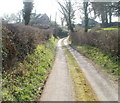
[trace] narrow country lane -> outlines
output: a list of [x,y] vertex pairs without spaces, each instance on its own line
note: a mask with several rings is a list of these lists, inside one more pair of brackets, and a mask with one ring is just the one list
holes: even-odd
[[67,64],[67,62],[65,56],[64,51],[62,48],[62,41],[63,43],[71,53],[76,60],[78,64],[82,70],[86,77],[92,88],[95,92],[97,96],[100,101],[118,101],[118,86],[112,82],[109,78],[104,75],[103,72],[95,68],[92,63],[87,60],[84,56],[79,53],[70,46],[69,46],[67,42],[68,38],[63,38],[65,39],[60,39],[58,42],[56,58],[54,63],[53,68],[50,74],[44,89],[42,95],[40,99],[40,101],[75,101],[75,95],[73,87],[72,82],[69,71]]
[[65,38],[67,39],[64,39],[64,44],[72,54],[76,60],[78,64],[81,68],[86,77],[91,85],[96,94],[100,101],[118,101],[118,85],[114,84],[114,82],[113,82],[108,78],[104,75],[103,74],[103,73],[94,67],[90,62],[86,60],[84,56],[83,56],[75,50],[70,46],[68,45],[67,40],[69,38]]
[[67,66],[67,65],[63,49],[62,50],[62,46],[61,44],[63,39],[61,39],[58,41],[57,52],[55,62],[53,66],[53,70],[52,68],[51,74],[50,74],[42,94],[40,101],[75,101],[74,97],[74,93],[71,80],[68,67]]

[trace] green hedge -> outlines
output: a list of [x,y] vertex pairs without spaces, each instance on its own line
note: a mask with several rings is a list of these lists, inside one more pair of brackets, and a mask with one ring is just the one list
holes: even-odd
[[118,77],[120,76],[120,62],[118,62],[117,57],[114,56],[110,53],[106,53],[95,47],[89,46],[77,46],[71,45],[81,53],[92,60],[97,64],[101,66],[102,69],[106,70],[110,73]]
[[46,44],[42,45],[38,45],[36,49],[35,49],[33,54],[29,54],[25,60],[24,59],[23,63],[19,63],[17,67],[14,67],[10,73],[8,73],[4,71],[3,72],[2,90],[3,98],[2,96],[3,101],[35,101],[36,97],[41,93],[42,89],[42,88],[50,70],[54,60],[55,52],[55,40],[54,42],[52,37]]

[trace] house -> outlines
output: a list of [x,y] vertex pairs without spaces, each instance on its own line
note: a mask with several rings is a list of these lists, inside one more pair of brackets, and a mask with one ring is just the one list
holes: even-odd
[[[89,28],[94,27],[99,24],[98,22],[93,19],[89,19],[88,24],[88,26]],[[83,19],[81,26],[84,27],[85,25],[85,23]]]
[[31,16],[31,18],[30,25],[41,28],[46,29],[50,27],[50,20],[48,16],[46,15],[48,14],[39,14],[33,13]]

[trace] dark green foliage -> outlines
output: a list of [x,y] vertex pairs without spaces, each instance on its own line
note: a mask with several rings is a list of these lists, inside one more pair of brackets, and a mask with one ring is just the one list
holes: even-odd
[[88,2],[83,2],[84,11],[84,15],[85,21],[84,19],[85,23],[85,32],[89,31],[88,30],[88,24],[89,20],[88,15],[88,6],[89,6]]
[[69,36],[68,35],[68,31],[62,30],[64,29],[59,28],[58,31],[57,36],[61,38]]
[[31,2],[24,2],[23,17],[25,22],[25,25],[28,25],[30,20],[31,13],[33,8],[33,3]]

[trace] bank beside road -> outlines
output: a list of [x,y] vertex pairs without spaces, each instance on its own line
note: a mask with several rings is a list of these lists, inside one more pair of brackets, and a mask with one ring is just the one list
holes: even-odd
[[73,56],[76,60],[78,64],[82,70],[90,84],[92,88],[95,92],[97,96],[100,101],[118,101],[118,87],[117,85],[113,85],[112,82],[113,81],[111,81],[105,76],[104,75],[102,72],[98,71],[99,70],[94,67],[96,66],[91,65],[93,64],[89,62],[85,57],[75,50],[70,46],[68,45],[67,40],[68,39],[67,37],[64,41],[64,44],[72,54]]

